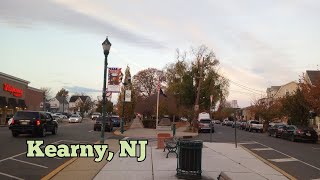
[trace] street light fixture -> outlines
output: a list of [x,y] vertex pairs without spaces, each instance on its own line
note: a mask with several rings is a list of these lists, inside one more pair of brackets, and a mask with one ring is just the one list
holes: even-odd
[[102,121],[101,136],[100,143],[103,144],[105,139],[104,135],[105,129],[106,117],[106,81],[107,81],[106,77],[108,62],[107,57],[108,57],[111,46],[111,44],[107,37],[105,41],[102,44],[103,49],[105,57],[104,74],[103,89],[102,96],[103,100],[102,105]]
[[126,82],[125,78],[123,84],[124,85],[124,89],[123,100],[122,112],[121,125],[121,134],[125,133],[124,132],[124,111],[125,107],[124,109],[125,103],[125,93],[126,89],[125,87],[131,83],[131,78],[129,75]]

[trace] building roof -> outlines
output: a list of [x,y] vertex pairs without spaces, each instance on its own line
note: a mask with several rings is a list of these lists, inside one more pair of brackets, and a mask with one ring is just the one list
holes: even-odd
[[56,97],[55,97],[59,102],[60,103],[68,104],[68,102],[66,98],[67,97],[58,96]]
[[311,70],[307,70],[306,72],[310,80],[312,85],[315,85],[317,82],[320,83],[320,71],[318,70],[315,71]]
[[30,82],[16,77],[6,74],[2,72],[0,72],[0,77],[7,78],[5,79],[9,79],[22,83],[27,84],[31,83]]
[[69,102],[73,102],[77,101],[78,98],[80,98],[83,102],[86,101],[87,98],[89,98],[89,96],[73,96],[71,97]]

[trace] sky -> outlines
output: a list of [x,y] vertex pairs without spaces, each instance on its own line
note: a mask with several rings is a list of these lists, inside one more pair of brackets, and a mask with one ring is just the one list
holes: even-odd
[[[166,64],[175,62],[175,49],[188,50],[192,47],[197,47],[203,44],[213,50],[220,61],[219,72],[230,80],[230,94],[227,100],[237,100],[240,107],[244,107],[250,105],[254,99],[262,97],[269,86],[286,84],[291,81],[298,81],[300,75],[307,70],[314,70],[319,69],[320,61],[320,53],[318,49],[320,41],[320,1],[316,0],[240,0],[226,0],[222,1],[212,0],[164,0],[160,1],[146,0],[116,0],[112,1],[98,0],[0,0],[0,71],[30,81],[30,86],[37,88],[44,87],[50,87],[53,95],[61,88],[67,88],[71,93],[86,93],[95,99],[100,96],[102,91],[104,56],[101,44],[107,35],[112,45],[108,60],[108,67],[119,67],[124,69],[128,65],[133,76],[139,71],[149,67],[163,69]],[[113,102],[118,98],[113,94]]]

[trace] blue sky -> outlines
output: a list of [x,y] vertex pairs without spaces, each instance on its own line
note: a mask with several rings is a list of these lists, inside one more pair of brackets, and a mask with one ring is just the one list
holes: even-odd
[[[2,0],[0,4],[0,46],[1,62],[0,71],[28,80],[35,87],[51,87],[54,94],[64,86],[72,92],[84,91],[94,98],[99,95],[98,91],[102,90],[103,54],[101,44],[107,35],[112,43],[112,47],[109,57],[109,67],[124,67],[129,65],[133,74],[147,67],[155,67],[161,69],[168,63],[175,61],[175,49],[188,50],[190,46],[197,46],[204,44],[213,49],[220,61],[220,72],[236,83],[258,90],[265,91],[268,86],[285,84],[290,81],[297,80],[304,70],[315,70],[319,64],[320,20],[320,1],[314,0],[267,0],[263,1],[249,0],[230,0],[218,1],[212,0],[188,1],[178,0],[174,1],[120,0],[107,2],[102,0],[30,0],[26,1],[12,0]],[[229,100],[236,99],[241,107],[246,106],[259,95],[231,83]]]

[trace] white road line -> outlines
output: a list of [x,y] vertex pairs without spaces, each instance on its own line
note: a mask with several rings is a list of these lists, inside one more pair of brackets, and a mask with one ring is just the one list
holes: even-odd
[[32,165],[37,166],[43,168],[48,168],[48,167],[40,165],[33,163],[32,163],[25,161],[20,160],[12,158],[10,160],[18,161],[19,162]]
[[320,148],[316,148],[312,147],[312,149],[316,150],[320,150]]
[[[27,153],[27,151],[13,156],[11,156],[0,160],[0,162],[1,162],[14,158],[22,155]],[[63,141],[61,140],[57,141],[50,144],[53,144]]]
[[287,162],[300,161],[294,158],[282,158],[280,159],[269,159],[267,160],[280,163],[283,162]]
[[258,142],[245,142],[241,143],[239,143],[237,144],[243,145],[256,144]]
[[271,148],[255,148],[250,150],[259,151],[266,151],[275,150]]
[[[320,168],[312,165],[310,164],[295,158],[289,155],[275,149],[273,150],[281,154],[291,158],[295,159],[300,162],[304,164],[320,171]],[[258,142],[256,142],[256,143],[266,147],[268,148],[272,148],[268,146]]]
[[0,175],[6,176],[14,179],[20,180],[24,180],[24,179],[17,177],[4,173],[0,172]]
[[62,158],[57,157],[53,157],[55,159],[57,159],[61,160]]

